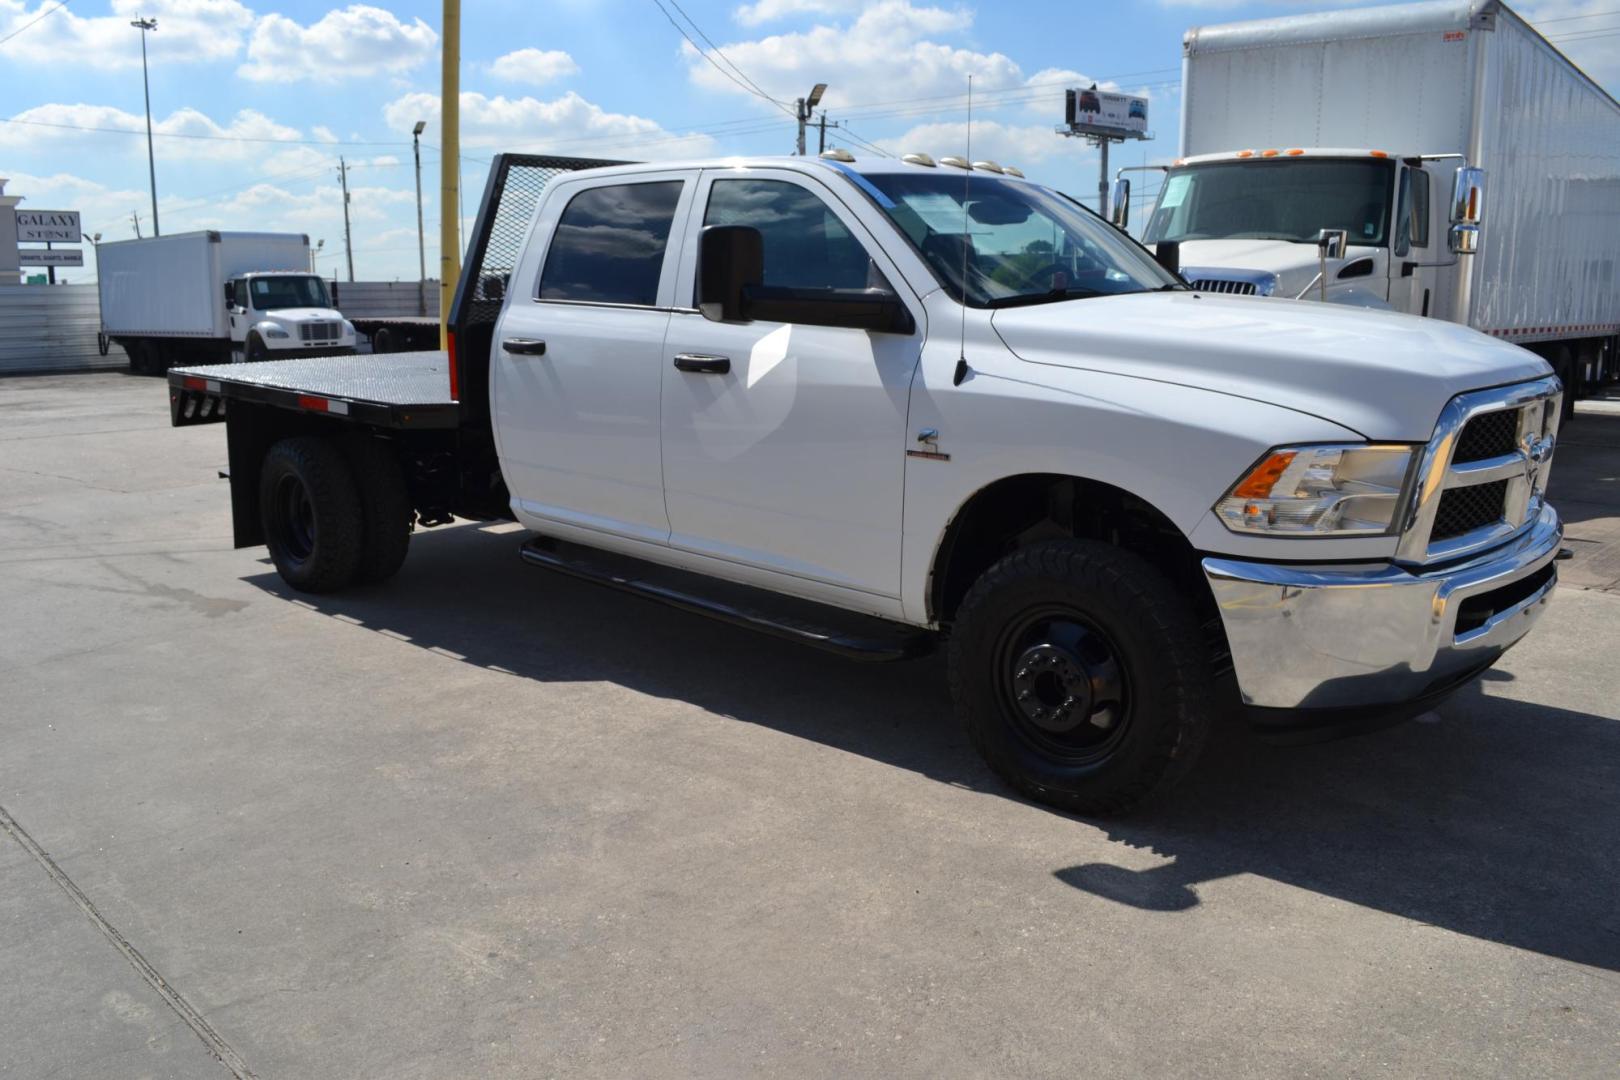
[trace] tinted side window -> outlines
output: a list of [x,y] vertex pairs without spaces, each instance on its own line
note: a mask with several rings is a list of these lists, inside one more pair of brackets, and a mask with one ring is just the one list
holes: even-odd
[[540,277],[538,295],[541,300],[573,300],[654,306],[664,257],[682,183],[676,180],[593,188],[575,195],[562,213]]
[[778,287],[859,289],[876,288],[888,290],[889,285],[859,242],[821,199],[806,189],[781,180],[716,180],[711,186],[704,225],[745,225],[758,229],[762,233],[764,264],[764,285]]

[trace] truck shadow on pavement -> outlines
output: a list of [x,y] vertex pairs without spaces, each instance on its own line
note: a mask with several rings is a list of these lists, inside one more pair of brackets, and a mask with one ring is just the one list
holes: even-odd
[[[1175,914],[1200,905],[1199,885],[1237,874],[1257,875],[1461,934],[1620,972],[1620,721],[1499,696],[1477,681],[1441,708],[1439,718],[1338,742],[1300,748],[1268,747],[1235,723],[1220,727],[1195,774],[1172,796],[1124,820],[1078,823],[1102,830],[1111,841],[1156,852],[1168,861],[1145,872],[1094,862],[1055,869],[1058,880],[1094,896],[1146,910]],[[607,681],[854,753],[948,783],[1016,798],[978,760],[953,720],[940,657],[900,665],[860,665],[525,566],[517,556],[521,534],[464,526],[419,532],[397,582],[318,598],[292,592],[270,571],[247,581],[322,614],[478,665],[541,681]],[[1494,689],[1512,682],[1507,672],[1490,672]]]

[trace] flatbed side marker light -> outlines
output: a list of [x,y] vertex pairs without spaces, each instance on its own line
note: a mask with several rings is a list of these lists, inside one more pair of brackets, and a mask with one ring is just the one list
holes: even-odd
[[455,331],[450,331],[446,334],[449,386],[449,395],[452,401],[460,401],[456,339]]

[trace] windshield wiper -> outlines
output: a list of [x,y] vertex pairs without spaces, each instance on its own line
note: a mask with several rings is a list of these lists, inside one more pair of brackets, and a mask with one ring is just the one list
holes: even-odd
[[985,306],[991,308],[999,308],[1031,305],[1064,300],[1089,298],[1113,294],[1093,289],[1070,289],[1054,290],[1044,293],[1035,293],[990,299]]

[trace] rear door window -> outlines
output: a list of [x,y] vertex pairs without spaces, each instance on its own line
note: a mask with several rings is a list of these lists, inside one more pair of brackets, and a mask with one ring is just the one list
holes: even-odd
[[666,250],[683,182],[676,180],[594,187],[574,196],[563,211],[550,244],[538,286],[539,300],[577,301],[654,307]]

